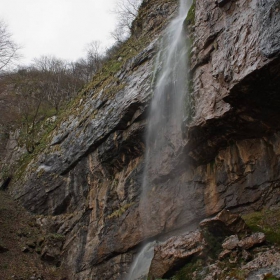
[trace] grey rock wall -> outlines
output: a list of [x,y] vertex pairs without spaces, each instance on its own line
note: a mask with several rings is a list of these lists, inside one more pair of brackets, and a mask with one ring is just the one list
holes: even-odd
[[[236,0],[228,1],[197,0],[196,5],[192,55],[192,70],[194,89],[192,97],[195,105],[194,119],[184,131],[187,144],[179,150],[153,179],[154,199],[152,203],[148,228],[143,228],[139,208],[143,168],[144,136],[147,109],[152,94],[151,81],[157,45],[156,37],[141,53],[131,60],[115,75],[124,87],[108,96],[104,90],[117,87],[113,82],[104,88],[89,90],[86,96],[81,97],[79,104],[60,124],[50,137],[45,151],[34,158],[27,168],[24,177],[11,187],[11,193],[31,212],[42,215],[38,219],[42,225],[67,237],[62,252],[63,263],[67,264],[71,275],[70,279],[122,279],[143,240],[156,238],[163,239],[196,226],[204,218],[227,208],[237,212],[258,210],[265,206],[279,204],[280,147],[278,98],[280,65],[279,54],[279,1]],[[153,5],[146,12],[148,18],[134,26],[136,32],[151,32],[152,27],[174,12],[174,2],[166,2],[158,8]],[[147,8],[147,0],[142,8]]]

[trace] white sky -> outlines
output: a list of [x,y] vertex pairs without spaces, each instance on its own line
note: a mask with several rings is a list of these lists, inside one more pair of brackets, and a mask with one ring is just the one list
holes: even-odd
[[85,46],[89,43],[95,40],[101,41],[103,45],[109,46],[113,43],[109,33],[114,29],[115,21],[115,17],[112,12],[116,0],[0,0],[0,17],[8,26],[9,31],[13,36],[14,41],[22,46],[21,53],[25,58],[20,61],[23,63],[29,63],[35,58],[45,55],[53,55],[59,58],[74,61],[81,57],[85,56]]

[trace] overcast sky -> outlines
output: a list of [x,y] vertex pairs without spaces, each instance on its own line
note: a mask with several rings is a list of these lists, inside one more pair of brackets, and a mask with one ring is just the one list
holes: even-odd
[[37,58],[43,55],[53,55],[59,58],[65,59],[73,61],[85,55],[84,49],[87,44],[94,40],[98,40],[107,46],[113,43],[109,33],[114,29],[115,23],[115,17],[112,13],[113,7],[116,0],[0,0],[0,19],[4,20],[13,36],[14,41],[22,46],[21,54],[24,56],[21,63],[30,63],[33,58]]

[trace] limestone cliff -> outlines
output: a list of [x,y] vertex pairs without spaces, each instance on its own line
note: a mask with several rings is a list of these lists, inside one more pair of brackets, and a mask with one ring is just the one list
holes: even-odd
[[143,169],[144,137],[148,105],[151,98],[154,62],[160,35],[168,21],[175,13],[177,1],[159,0],[146,0],[142,4],[138,19],[134,22],[134,40],[125,50],[133,54],[133,44],[137,45],[139,52],[126,59],[124,53],[120,53],[115,66],[102,69],[48,137],[46,148],[29,162],[21,177],[10,186],[10,192],[32,213],[40,215],[38,221],[41,225],[66,237],[62,252],[62,262],[70,267],[70,279],[123,279],[142,241],[175,235],[186,228],[195,228],[199,221],[226,208],[239,213],[259,210],[266,206],[279,204],[280,168],[279,99],[278,94],[280,87],[280,2],[276,0],[240,0],[230,1],[196,0],[193,11],[186,23],[192,38],[191,63],[193,116],[190,123],[181,125],[185,138],[185,145],[166,162],[161,162],[160,172],[154,174],[153,189],[158,195],[153,205],[155,211],[151,217],[152,223],[148,229],[143,230],[139,213],[139,199]]

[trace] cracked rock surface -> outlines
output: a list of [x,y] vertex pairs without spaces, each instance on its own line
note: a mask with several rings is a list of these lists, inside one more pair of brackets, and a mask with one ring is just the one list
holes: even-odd
[[69,268],[72,279],[105,279],[120,280],[128,270],[142,241],[169,236],[196,226],[205,218],[209,218],[225,209],[240,213],[255,211],[279,204],[280,190],[280,109],[280,42],[279,1],[238,0],[230,1],[196,0],[195,19],[192,29],[191,71],[193,82],[192,100],[193,104],[193,120],[187,125],[182,125],[182,132],[185,137],[185,145],[176,150],[171,150],[168,164],[163,160],[160,164],[160,173],[154,173],[151,187],[153,198],[149,227],[144,229],[139,210],[139,204],[143,174],[145,145],[144,137],[149,103],[152,95],[152,86],[151,82],[160,34],[154,34],[153,30],[174,14],[176,3],[172,1],[148,0],[143,3],[139,21],[134,24],[134,31],[138,34],[152,34],[152,39],[139,53],[124,64],[111,81],[88,89],[68,115],[63,118],[48,138],[45,150],[34,157],[27,167],[22,178],[10,188],[10,192],[32,213],[42,215],[39,222],[66,237],[62,250],[62,260]]

